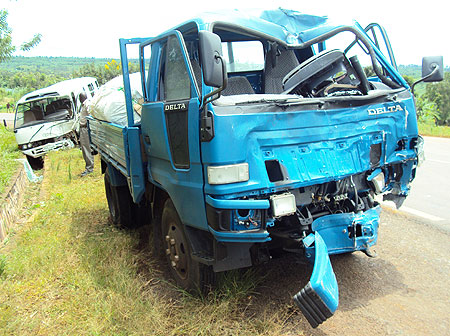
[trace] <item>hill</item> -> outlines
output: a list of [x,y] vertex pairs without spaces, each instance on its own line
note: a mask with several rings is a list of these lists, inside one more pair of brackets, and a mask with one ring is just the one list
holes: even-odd
[[93,63],[96,65],[103,65],[112,59],[100,58],[86,58],[64,57],[21,57],[14,57],[7,61],[0,64],[0,70],[11,72],[38,72],[46,74],[50,74],[62,77],[68,77],[76,70],[77,70],[84,65]]
[[402,76],[409,76],[417,80],[421,78],[421,74],[422,70],[421,71],[421,66],[412,64],[408,65],[399,65],[398,68],[399,71]]
[[[0,70],[5,70],[11,72],[38,72],[46,74],[51,74],[62,77],[69,77],[75,71],[84,65],[88,64],[103,65],[112,60],[108,58],[87,58],[67,57],[28,57],[18,56],[0,64]],[[411,65],[399,65],[398,67],[401,74],[404,75],[410,76],[417,79],[421,77],[421,66],[419,65],[409,64]],[[133,63],[137,63],[137,60],[132,60]],[[446,69],[448,72],[450,69]]]

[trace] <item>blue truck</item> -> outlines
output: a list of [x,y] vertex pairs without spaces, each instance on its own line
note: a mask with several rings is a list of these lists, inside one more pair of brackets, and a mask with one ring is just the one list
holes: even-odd
[[[411,89],[399,73],[386,32],[379,24],[372,24],[364,28],[357,23],[337,26],[324,17],[303,14],[292,10],[265,10],[254,16],[237,11],[210,13],[184,23],[156,37],[120,39],[125,101],[128,124],[124,126],[90,117],[89,127],[92,146],[100,155],[107,199],[112,222],[124,228],[150,223],[155,251],[165,255],[172,275],[178,285],[188,290],[206,291],[214,285],[217,273],[263,263],[284,253],[301,253],[314,265],[310,281],[292,298],[314,328],[333,315],[338,306],[338,288],[329,255],[361,251],[373,257],[371,249],[377,242],[380,206],[375,197],[380,195],[400,206],[408,193],[423,151],[423,140],[418,134],[415,102]],[[128,49],[132,44],[139,47],[140,73],[144,101],[137,121],[131,96],[128,66]],[[423,59],[423,81],[442,80],[443,69],[441,56]]]

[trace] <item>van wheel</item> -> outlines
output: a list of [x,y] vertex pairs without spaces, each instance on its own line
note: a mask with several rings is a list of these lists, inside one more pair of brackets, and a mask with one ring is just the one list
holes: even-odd
[[33,170],[39,170],[43,169],[44,164],[44,160],[43,156],[35,158],[31,156],[27,155],[26,156],[27,160]]
[[162,215],[161,224],[162,243],[171,274],[176,281],[177,285],[190,292],[196,292],[202,294],[207,294],[214,285],[216,277],[212,267],[204,265],[192,259],[191,254],[191,247],[185,233],[184,227],[171,200],[169,198],[165,203]]
[[111,219],[113,223],[119,227],[124,228],[131,228],[135,226],[132,215],[133,203],[132,199],[127,186],[112,186],[110,181],[110,177],[108,171],[105,171],[104,177],[105,191],[109,210]]

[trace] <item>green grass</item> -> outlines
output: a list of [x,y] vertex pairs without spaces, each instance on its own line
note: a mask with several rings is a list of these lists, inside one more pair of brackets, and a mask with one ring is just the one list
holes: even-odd
[[419,133],[422,135],[430,136],[443,137],[450,137],[450,127],[448,126],[436,126],[432,124],[419,123]]
[[118,230],[109,224],[107,205],[104,194],[103,178],[97,170],[86,178],[78,177],[85,166],[79,149],[50,153],[46,159],[44,177],[39,197],[35,202],[28,205],[29,211],[33,211],[32,218],[12,235],[7,244],[0,248],[0,335],[250,335],[280,335],[288,314],[287,309],[269,310],[263,307],[252,313],[250,307],[257,285],[262,278],[253,269],[245,272],[231,272],[222,278],[219,288],[205,298],[195,297],[179,290],[166,278],[163,263],[153,258],[147,244],[145,230],[131,231]]
[[424,123],[419,123],[419,133],[422,135],[428,136],[443,137],[450,137],[450,127],[446,126],[435,126],[434,124]]
[[0,195],[4,192],[9,183],[12,176],[16,171],[20,163],[14,160],[22,156],[17,147],[17,145],[14,134],[11,130],[6,129],[3,125],[0,125]]

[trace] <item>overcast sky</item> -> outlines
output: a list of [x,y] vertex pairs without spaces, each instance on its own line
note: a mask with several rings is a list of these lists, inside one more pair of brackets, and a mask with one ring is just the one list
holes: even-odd
[[448,35],[449,12],[444,8],[445,1],[431,0],[421,2],[397,0],[352,1],[326,0],[307,1],[249,0],[205,1],[193,0],[189,1],[139,0],[114,1],[92,0],[0,0],[0,8],[6,8],[9,12],[8,23],[13,31],[13,41],[17,45],[32,38],[35,33],[42,33],[42,42],[30,52],[21,54],[28,56],[64,56],[119,58],[118,39],[122,37],[145,37],[154,36],[165,30],[202,12],[223,9],[241,9],[252,8],[273,9],[279,7],[297,10],[304,13],[326,15],[338,22],[341,18],[345,23],[354,18],[364,26],[371,22],[377,22],[384,26],[390,38],[398,64],[421,64],[422,55],[443,55],[445,64],[450,65],[450,46]]

